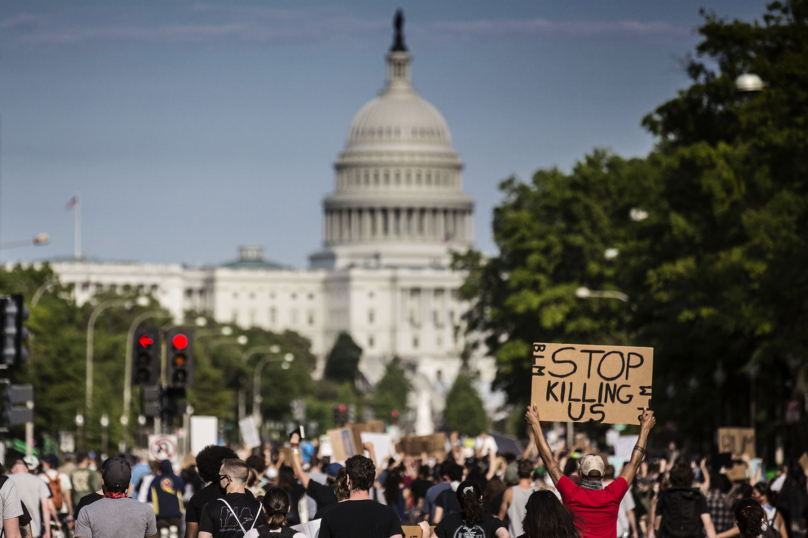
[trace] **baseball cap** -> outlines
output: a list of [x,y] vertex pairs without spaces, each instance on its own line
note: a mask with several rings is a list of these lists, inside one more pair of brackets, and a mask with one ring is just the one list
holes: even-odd
[[590,477],[590,475],[596,477],[602,477],[605,469],[605,466],[603,460],[599,455],[591,454],[587,454],[581,458],[580,463],[581,477]]
[[40,464],[40,460],[35,456],[31,455],[32,456],[26,456],[22,459],[30,471],[34,471],[38,468]]
[[326,468],[326,475],[335,479],[337,474],[342,467],[343,466],[338,463],[330,463]]
[[131,480],[131,469],[129,463],[121,457],[114,457],[106,460],[102,466],[102,477],[106,486],[121,487],[128,487]]

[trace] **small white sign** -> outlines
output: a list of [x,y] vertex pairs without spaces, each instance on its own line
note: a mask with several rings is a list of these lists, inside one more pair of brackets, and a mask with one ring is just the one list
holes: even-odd
[[383,462],[395,454],[395,447],[390,434],[386,433],[379,433],[361,432],[360,435],[363,444],[369,442],[373,444],[376,460],[374,463],[378,466],[383,466]]
[[156,461],[169,460],[174,468],[175,472],[179,470],[179,464],[178,435],[152,435],[148,437],[149,453],[149,459]]
[[214,416],[191,416],[190,421],[190,437],[191,451],[195,456],[208,445],[218,445],[218,418]]
[[239,421],[240,432],[244,443],[250,449],[262,446],[261,445],[261,439],[253,416],[249,416]]

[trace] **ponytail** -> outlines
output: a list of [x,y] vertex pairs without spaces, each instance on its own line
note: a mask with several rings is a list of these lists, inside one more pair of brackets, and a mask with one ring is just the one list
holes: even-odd
[[275,530],[289,525],[286,517],[290,506],[289,496],[286,491],[280,488],[274,487],[267,492],[263,499],[263,506],[266,512],[269,529]]
[[460,483],[456,491],[456,497],[462,509],[466,525],[470,527],[481,524],[485,518],[482,502],[482,490],[477,482],[467,480]]

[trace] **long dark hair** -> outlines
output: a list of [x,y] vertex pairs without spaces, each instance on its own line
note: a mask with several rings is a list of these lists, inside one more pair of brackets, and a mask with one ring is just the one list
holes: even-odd
[[389,506],[396,507],[398,503],[400,494],[400,485],[403,481],[401,474],[398,468],[393,468],[388,470],[383,486],[384,486],[384,496]]
[[558,499],[554,493],[548,490],[540,490],[531,494],[526,505],[526,513],[522,523],[524,532],[527,538],[580,538],[580,532],[577,525],[576,520]]
[[767,520],[766,513],[760,503],[752,499],[742,499],[737,505],[734,512],[735,520],[740,533],[741,538],[756,538],[760,536],[767,538],[773,538],[780,535],[774,529],[767,525],[766,530],[762,530],[763,523]]
[[281,527],[288,526],[287,515],[290,506],[289,497],[286,491],[277,487],[273,487],[267,492],[263,498],[262,503],[266,513],[269,527],[273,530]]
[[467,480],[460,483],[456,491],[456,497],[463,511],[465,521],[467,526],[471,527],[481,524],[485,517],[482,502],[482,490],[478,482]]

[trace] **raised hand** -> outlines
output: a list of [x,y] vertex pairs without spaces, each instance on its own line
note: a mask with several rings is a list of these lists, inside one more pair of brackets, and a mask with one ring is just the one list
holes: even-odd
[[527,407],[527,411],[525,417],[526,421],[532,426],[536,427],[540,427],[540,418],[538,408],[536,404],[533,404]]
[[650,431],[656,423],[653,411],[646,408],[644,408],[643,413],[640,418],[641,418],[641,427],[647,431]]

